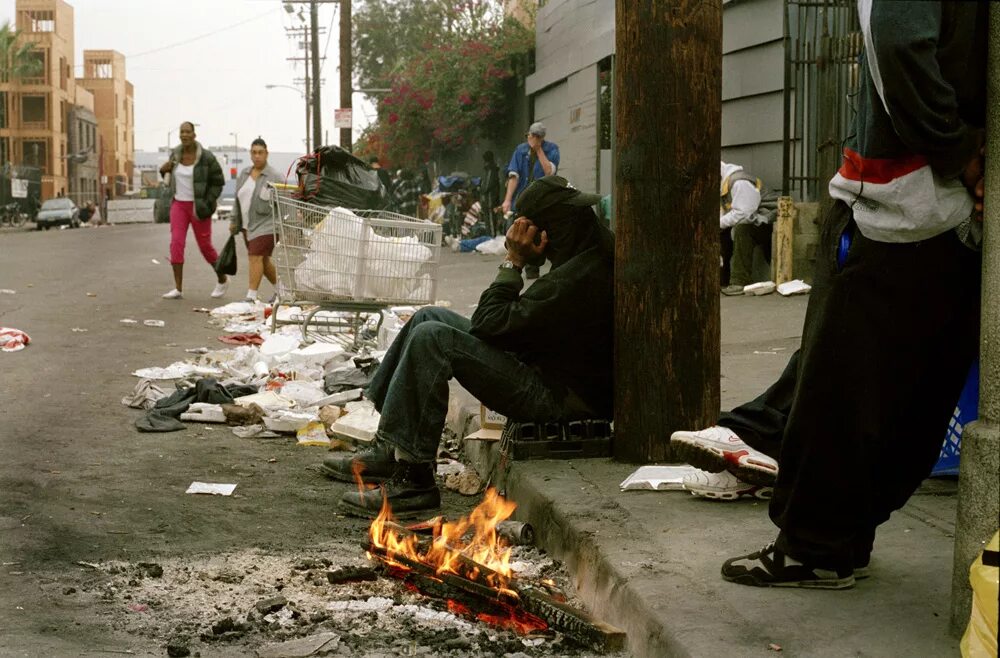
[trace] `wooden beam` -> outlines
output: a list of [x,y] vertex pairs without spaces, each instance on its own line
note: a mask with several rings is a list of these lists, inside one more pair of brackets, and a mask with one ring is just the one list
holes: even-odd
[[778,214],[775,224],[772,239],[772,259],[773,279],[777,285],[793,280],[793,239],[795,218],[797,213],[792,197],[788,196],[781,196],[778,201]]

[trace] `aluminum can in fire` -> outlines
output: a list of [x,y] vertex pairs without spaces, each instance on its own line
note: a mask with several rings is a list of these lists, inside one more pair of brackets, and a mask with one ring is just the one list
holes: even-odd
[[496,527],[497,533],[509,543],[518,546],[534,544],[535,536],[533,528],[529,523],[508,520],[499,522]]

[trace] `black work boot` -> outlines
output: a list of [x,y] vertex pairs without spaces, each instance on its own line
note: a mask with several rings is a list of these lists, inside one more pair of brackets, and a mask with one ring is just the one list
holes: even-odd
[[394,457],[395,449],[391,444],[376,438],[369,444],[354,453],[346,453],[336,454],[325,459],[321,467],[322,472],[326,475],[335,479],[347,482],[355,482],[355,472],[359,470],[363,483],[380,483],[390,478],[396,471],[398,465]]
[[388,500],[393,516],[398,519],[417,517],[440,509],[440,493],[435,483],[433,463],[412,463],[400,462],[395,475],[377,488],[364,491],[350,490],[344,494],[340,502],[340,509],[344,512],[360,516],[375,517],[381,510],[384,498]]

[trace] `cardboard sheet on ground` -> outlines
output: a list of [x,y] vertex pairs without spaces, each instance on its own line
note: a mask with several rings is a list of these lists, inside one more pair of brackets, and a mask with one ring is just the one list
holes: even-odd
[[235,484],[209,483],[194,481],[188,488],[185,493],[190,494],[203,494],[228,496],[232,494],[237,485]]
[[683,477],[698,470],[689,465],[667,466],[647,465],[639,468],[624,480],[620,485],[621,491],[634,490],[669,491],[683,490]]

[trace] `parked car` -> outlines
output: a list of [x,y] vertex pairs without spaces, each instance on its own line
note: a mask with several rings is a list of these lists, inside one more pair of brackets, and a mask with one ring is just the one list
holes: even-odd
[[35,219],[35,223],[38,230],[64,225],[74,228],[80,227],[79,209],[70,198],[61,197],[49,199],[43,202]]
[[214,218],[220,220],[227,220],[232,213],[235,204],[236,186],[236,179],[228,179],[225,183],[217,202],[217,207]]

